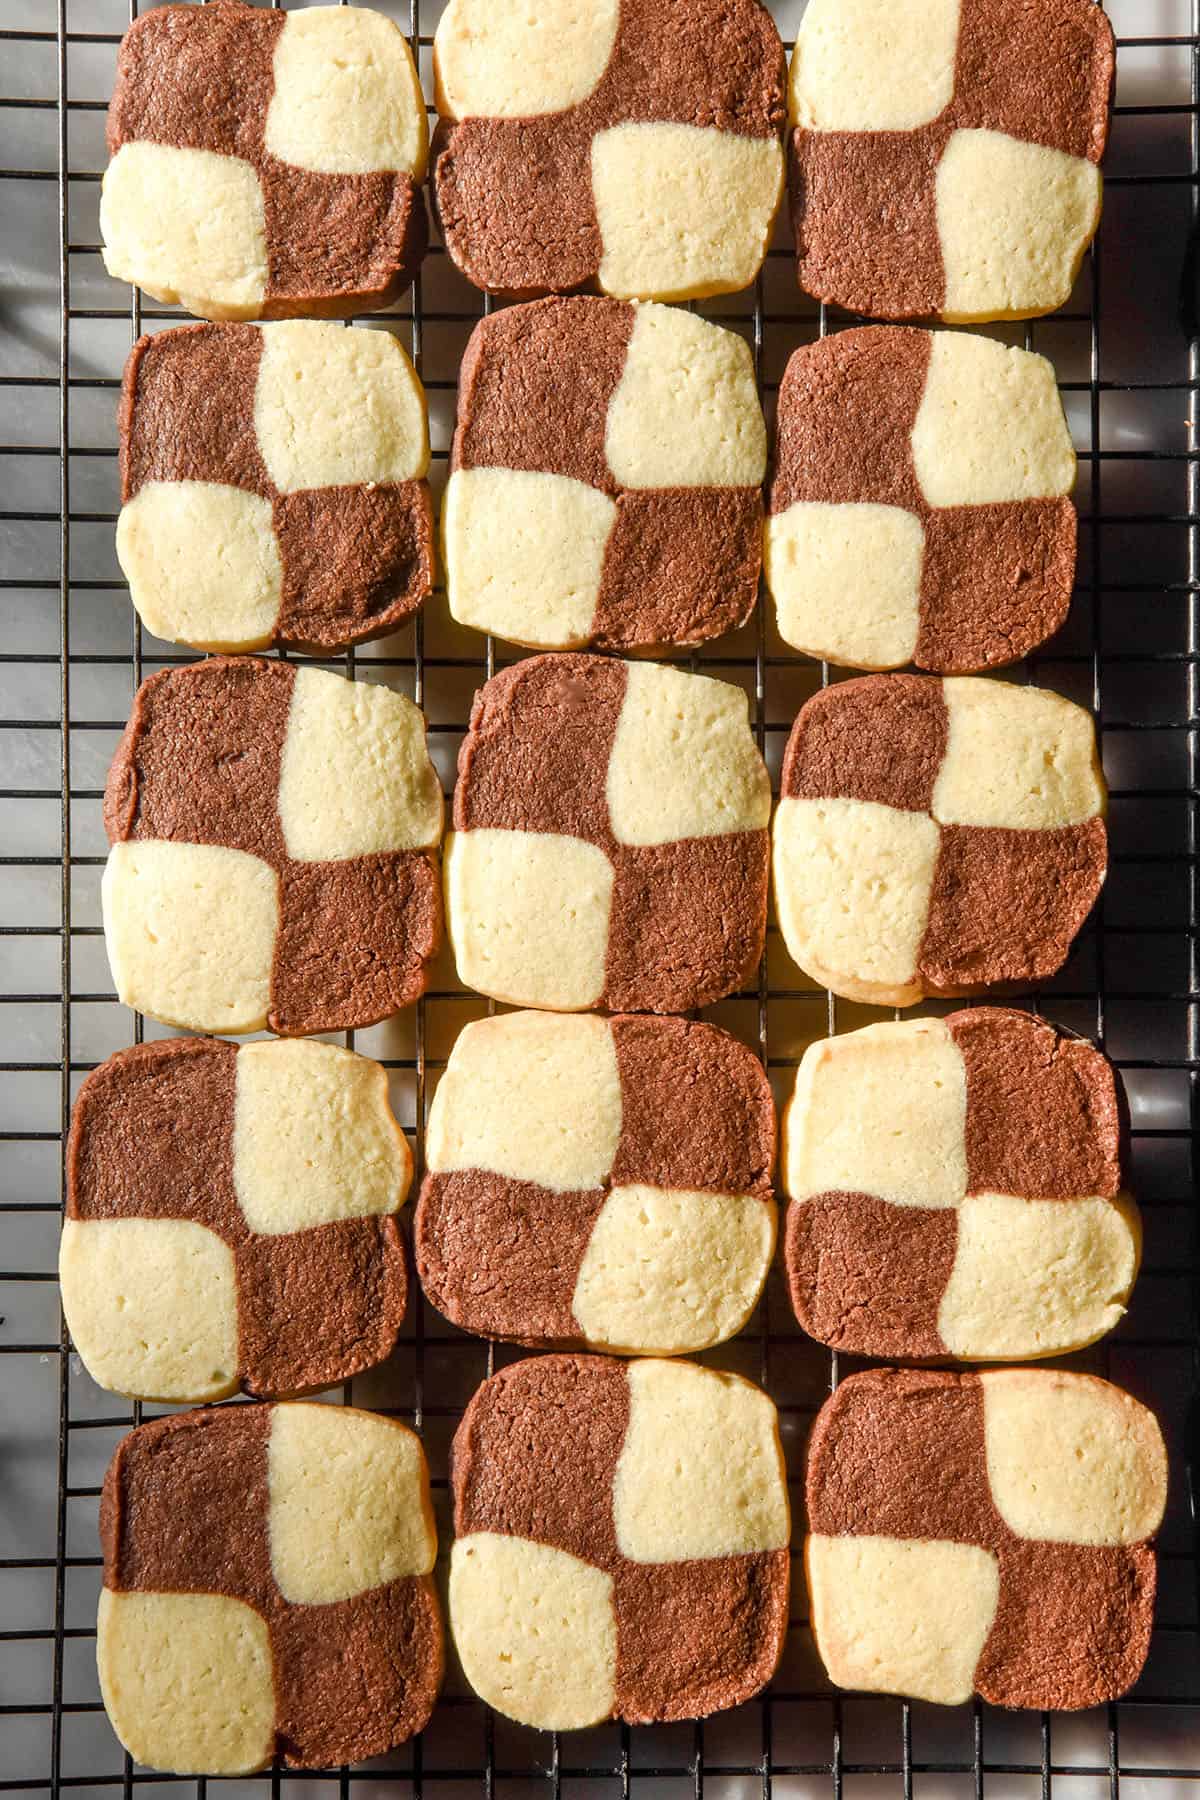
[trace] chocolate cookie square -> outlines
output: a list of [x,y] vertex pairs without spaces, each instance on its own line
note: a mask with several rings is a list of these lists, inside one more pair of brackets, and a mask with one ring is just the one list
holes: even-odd
[[324,651],[394,632],[419,608],[433,586],[433,509],[426,478],[430,452],[424,389],[395,336],[312,321],[286,321],[266,326],[197,324],[139,339],[125,366],[120,416],[122,500],[116,535],[117,554],[141,622],[158,637],[209,650],[238,651],[286,644]]
[[1075,571],[1076,513],[1070,498],[1077,464],[1052,367],[1044,358],[973,334],[876,327],[839,332],[793,352],[780,390],[763,562],[780,635],[789,645],[816,657],[857,668],[892,669],[911,662],[938,673],[971,673],[1022,659],[1062,626],[1069,607]]
[[265,10],[234,0],[215,0],[209,5],[163,5],[135,20],[122,40],[107,127],[109,165],[101,189],[100,224],[107,273],[210,320],[339,316],[389,304],[411,283],[426,249],[428,225],[420,188],[429,149],[424,100],[407,41],[392,21],[366,8],[323,6],[287,11]]
[[531,657],[494,677],[477,693],[462,751],[446,858],[447,920],[461,980],[480,991],[516,1005],[556,1010],[681,1012],[715,1001],[736,989],[760,959],[765,932],[769,779],[750,730],[746,696],[729,684],[668,667],[573,654]]
[[412,1156],[389,1106],[386,1073],[377,1063],[336,1046],[300,1040],[235,1046],[219,1040],[171,1039],[120,1051],[85,1077],[75,1104],[67,1155],[67,1200],[59,1261],[63,1306],[74,1345],[94,1381],[131,1397],[168,1402],[219,1400],[239,1389],[274,1398],[332,1386],[383,1360],[393,1348],[407,1302],[407,1273],[396,1217],[411,1184]]

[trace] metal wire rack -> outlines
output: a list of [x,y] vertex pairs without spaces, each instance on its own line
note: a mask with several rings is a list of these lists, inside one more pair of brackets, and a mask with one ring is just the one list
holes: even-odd
[[[1196,789],[1200,607],[1200,258],[1189,252],[1200,207],[1200,0],[1108,0],[1121,45],[1105,223],[1068,308],[1048,320],[996,330],[1055,361],[1080,456],[1080,580],[1069,625],[1020,672],[1094,707],[1112,793],[1112,873],[1098,913],[1060,977],[1026,1001],[1062,1025],[1092,1034],[1122,1067],[1132,1106],[1132,1177],[1146,1220],[1146,1262],[1128,1319],[1108,1343],[1072,1362],[1110,1375],[1158,1409],[1172,1450],[1173,1494],[1161,1545],[1160,1603],[1148,1669],[1133,1696],[1092,1714],[1044,1716],[838,1696],[826,1684],[807,1633],[799,1578],[784,1666],[761,1700],[697,1726],[540,1736],[492,1718],[455,1674],[423,1738],[365,1769],[273,1774],[235,1785],[256,1796],[481,1795],[486,1800],[692,1800],[979,1796],[1200,1795],[1200,1674],[1196,1542],[1188,1493],[1195,1425],[1197,1263],[1192,1162],[1200,1065]],[[117,42],[139,0],[0,0],[0,253],[3,257],[0,458],[0,850],[0,1198],[5,1246],[0,1256],[0,1789],[64,1795],[85,1789],[126,1800],[153,1784],[205,1800],[207,1786],[134,1770],[112,1735],[99,1701],[93,1658],[98,1483],[116,1441],[143,1412],[95,1388],[70,1350],[54,1287],[62,1139],[78,1079],[112,1050],[158,1031],[115,1003],[99,930],[100,802],[106,767],[142,674],[188,658],[146,636],[131,613],[111,548],[117,501],[115,401],[123,358],[133,338],[179,318],[108,280],[100,261],[96,217],[105,107]],[[416,1296],[397,1356],[352,1386],[355,1401],[400,1414],[424,1434],[447,1540],[446,1451],[460,1409],[502,1352],[453,1330]],[[420,620],[337,665],[403,687],[428,711],[433,752],[448,788],[473,689],[511,652],[453,626],[437,594]],[[781,1098],[807,1041],[877,1016],[805,984],[773,931],[756,986],[708,1013],[760,1051]],[[430,398],[436,488],[444,479],[458,361],[483,304],[435,246],[410,298],[370,322],[397,331],[410,348]],[[760,1379],[781,1407],[794,1484],[811,1415],[848,1365],[799,1334],[776,1276],[748,1331],[709,1360]],[[488,1004],[459,988],[448,960],[411,1013],[356,1039],[390,1068],[395,1103],[420,1159],[426,1101],[458,1028]],[[830,673],[780,644],[761,611],[753,624],[692,660],[746,687],[760,742],[774,770],[797,706]],[[799,296],[782,235],[753,291],[704,308],[749,336],[769,409],[790,349],[845,322]],[[427,90],[438,0],[375,0],[410,32]],[[776,0],[781,30],[791,39],[805,0]]]

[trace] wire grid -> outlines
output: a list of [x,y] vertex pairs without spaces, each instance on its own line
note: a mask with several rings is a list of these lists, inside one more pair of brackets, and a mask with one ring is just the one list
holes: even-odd
[[[789,1800],[810,1794],[935,1796],[1200,1794],[1200,1661],[1197,1657],[1197,1548],[1188,1506],[1196,1359],[1192,1148],[1196,1138],[1197,1000],[1196,738],[1200,555],[1200,344],[1191,303],[1175,318],[1175,286],[1200,182],[1200,0],[1108,0],[1119,34],[1121,71],[1105,226],[1068,307],[1050,320],[995,331],[1054,359],[1080,454],[1080,568],[1073,616],[1058,638],[1018,671],[1094,707],[1112,790],[1112,871],[1105,897],[1061,976],[1021,1002],[1097,1039],[1123,1070],[1132,1105],[1132,1176],[1146,1219],[1146,1260],[1129,1317],[1110,1341],[1068,1362],[1112,1376],[1160,1411],[1172,1450],[1173,1492],[1160,1552],[1160,1602],[1148,1670],[1131,1698],[1087,1715],[1008,1714],[980,1705],[948,1710],[831,1691],[808,1638],[798,1566],[788,1647],[778,1677],[760,1700],[697,1725],[537,1735],[489,1714],[455,1671],[423,1738],[359,1770],[275,1773],[232,1785],[253,1795],[405,1793],[563,1800],[685,1800]],[[105,278],[95,223],[106,94],[128,0],[0,0],[0,192],[5,196],[11,348],[0,373],[4,393],[0,663],[5,889],[0,926],[2,1256],[1,1403],[10,1414],[0,1508],[0,1789],[124,1796],[154,1783],[205,1800],[208,1785],[134,1770],[107,1726],[95,1682],[96,1508],[102,1471],[121,1434],[154,1411],[96,1390],[70,1350],[53,1285],[63,1140],[78,1079],[114,1048],[164,1032],[116,1005],[104,959],[98,909],[103,775],[137,683],[154,668],[195,660],[145,635],[129,607],[110,548],[117,503],[115,395],[129,342],[180,317]],[[517,1353],[460,1334],[425,1305],[415,1287],[404,1338],[392,1361],[341,1392],[413,1423],[429,1453],[443,1544],[448,1540],[447,1447],[476,1382]],[[432,751],[448,788],[473,689],[515,652],[453,626],[439,593],[408,630],[333,665],[400,686],[428,710]],[[758,1378],[780,1406],[797,1520],[804,1434],[823,1398],[854,1363],[807,1340],[794,1325],[777,1269],[749,1329],[705,1360]],[[756,986],[706,1013],[758,1049],[781,1099],[807,1042],[881,1015],[814,989],[789,961],[773,927]],[[435,490],[444,482],[458,361],[473,322],[490,306],[458,277],[436,244],[410,297],[369,322],[399,331],[426,382],[433,426]],[[428,995],[404,1018],[345,1038],[385,1063],[421,1169],[426,1101],[458,1028],[491,1005],[461,988],[444,957]],[[774,772],[796,708],[831,672],[782,646],[760,609],[751,626],[685,660],[745,686],[760,743]],[[799,296],[782,233],[754,290],[702,308],[749,336],[769,413],[788,352],[849,321]],[[439,0],[387,0],[419,53],[426,93]],[[778,0],[775,11],[790,41],[804,0]]]

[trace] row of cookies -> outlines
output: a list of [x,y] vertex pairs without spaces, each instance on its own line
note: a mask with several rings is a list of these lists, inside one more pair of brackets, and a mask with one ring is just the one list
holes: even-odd
[[434,202],[448,256],[478,288],[518,298],[594,285],[619,298],[679,300],[744,289],[759,274],[783,191],[787,129],[799,282],[809,293],[871,317],[979,320],[1042,314],[1064,303],[1097,224],[1115,57],[1112,30],[1101,8],[1080,0],[809,0],[787,79],[780,34],[761,0],[448,0],[433,40],[438,127],[430,146],[424,97],[408,45],[396,26],[370,10],[319,7],[278,14],[226,0],[215,6],[165,6],[136,21],[123,39],[107,132],[111,159],[101,194],[101,229],[108,272],[213,320],[343,315],[391,302],[416,276],[429,235],[421,184],[431,161]]
[[[530,657],[498,673],[477,692],[460,756],[444,870],[445,916],[462,983],[517,1007],[681,1013],[725,998],[751,979],[765,947],[772,834],[776,908],[785,945],[803,970],[836,993],[882,1005],[973,993],[1000,982],[1039,983],[1060,968],[1102,885],[1107,865],[1104,788],[1090,714],[1047,690],[975,678],[875,674],[821,689],[801,708],[788,740],[772,833],[770,784],[740,687],[669,666],[569,653]],[[118,997],[139,1011],[191,1030],[302,1035],[367,1026],[395,1013],[424,993],[443,930],[443,795],[420,710],[402,694],[313,667],[249,658],[219,658],[150,676],[139,690],[107,780],[103,818],[111,847],[101,886],[105,936]]]
[[[440,537],[449,610],[457,622],[534,649],[650,650],[703,643],[749,620],[764,568],[781,640],[805,653],[851,667],[969,673],[1017,661],[1049,638],[1065,621],[1075,573],[1074,451],[1049,362],[979,335],[889,327],[853,328],[795,351],[780,390],[764,517],[767,440],[750,348],[740,336],[677,308],[574,296],[510,307],[477,324],[463,358]],[[138,614],[154,635],[211,651],[246,651],[283,643],[321,652],[394,632],[428,597],[436,576],[424,389],[396,338],[312,320],[263,325],[190,325],[139,339],[126,364],[120,415],[122,501],[116,547]]]
[[[397,1218],[409,1192],[413,1159],[389,1106],[386,1073],[375,1061],[326,1043],[174,1038],[119,1051],[86,1077],[74,1108],[60,1266],[64,1308],[75,1347],[99,1384],[136,1398],[175,1403],[219,1400],[240,1389],[274,1399],[338,1384],[383,1361],[393,1349],[407,1308],[408,1278]],[[535,1348],[584,1348],[627,1355],[698,1353],[738,1334],[758,1303],[776,1247],[775,1106],[759,1059],[726,1032],[705,1022],[626,1015],[606,1018],[521,1011],[476,1021],[460,1032],[428,1112],[425,1170],[412,1231],[423,1293],[459,1329]],[[982,1007],[909,1023],[875,1025],[811,1045],[800,1064],[785,1120],[781,1185],[789,1199],[783,1259],[796,1317],[810,1336],[839,1350],[888,1358],[1029,1359],[1082,1348],[1122,1317],[1141,1255],[1138,1211],[1122,1186],[1121,1115],[1113,1069],[1097,1050],[1020,1011]]]
[[[418,1437],[396,1420],[350,1408],[297,1403],[212,1407],[140,1425],[116,1449],[100,1502],[104,1569],[97,1658],[105,1703],[119,1738],[138,1762],[180,1774],[243,1775],[279,1758],[294,1767],[325,1768],[385,1753],[425,1726],[442,1683],[444,1648],[428,1470]],[[540,1729],[576,1729],[617,1717],[634,1724],[700,1717],[751,1698],[776,1672],[788,1629],[791,1525],[786,1466],[775,1405],[749,1381],[686,1362],[558,1354],[516,1362],[485,1381],[469,1403],[453,1443],[448,1609],[455,1650],[466,1682],[498,1712]],[[1078,1709],[1118,1698],[1138,1675],[1149,1646],[1167,1468],[1155,1417],[1118,1388],[1083,1374],[1012,1369],[981,1375],[881,1370],[847,1378],[817,1416],[807,1458],[805,1563],[812,1635],[835,1684],[953,1704],[977,1692],[995,1704]]]

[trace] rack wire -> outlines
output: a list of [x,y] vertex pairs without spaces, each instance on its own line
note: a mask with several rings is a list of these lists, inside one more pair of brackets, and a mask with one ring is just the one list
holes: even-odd
[[[1128,1319],[1106,1344],[1068,1362],[1117,1379],[1162,1415],[1172,1456],[1171,1502],[1161,1544],[1159,1607],[1147,1673],[1126,1701],[1082,1715],[1006,1714],[979,1704],[951,1711],[833,1692],[808,1638],[800,1578],[782,1670],[761,1699],[696,1726],[541,1735],[491,1717],[455,1673],[423,1738],[364,1769],[273,1773],[235,1786],[257,1796],[481,1795],[491,1800],[707,1800],[976,1796],[1200,1795],[1199,1561],[1189,1493],[1196,1429],[1198,1292],[1193,1171],[1200,1058],[1197,831],[1200,621],[1200,0],[1108,0],[1119,35],[1119,78],[1105,222],[1067,309],[1050,319],[995,332],[1054,360],[1080,454],[1080,574],[1072,615],[1062,634],[1013,675],[1045,682],[1094,708],[1111,788],[1112,871],[1102,904],[1060,977],[1021,1002],[1097,1039],[1122,1069],[1132,1105],[1131,1177],[1146,1219],[1146,1259]],[[147,636],[131,612],[111,550],[118,499],[114,400],[130,342],[181,317],[107,280],[100,261],[96,215],[106,100],[117,42],[139,0],[0,0],[0,241],[5,247],[0,509],[0,866],[0,1215],[0,1368],[0,1790],[123,1797],[156,1785],[205,1800],[208,1786],[135,1770],[113,1737],[100,1704],[94,1668],[98,1484],[115,1443],[145,1412],[95,1388],[72,1352],[59,1311],[54,1270],[65,1132],[78,1079],[113,1049],[161,1031],[116,1004],[104,959],[98,911],[103,776],[137,683],[153,669],[193,659]],[[402,1415],[424,1435],[444,1542],[448,1540],[447,1449],[455,1423],[478,1381],[511,1355],[453,1330],[415,1294],[402,1343],[388,1366],[353,1382],[354,1401]],[[448,789],[473,689],[514,652],[453,626],[440,593],[407,629],[334,665],[402,687],[427,709],[433,753]],[[798,1332],[777,1273],[747,1332],[705,1360],[758,1378],[780,1406],[799,1529],[803,1437],[820,1402],[851,1365]],[[807,985],[772,932],[756,985],[706,1013],[759,1050],[780,1098],[808,1041],[879,1015]],[[427,385],[437,488],[444,482],[458,360],[484,303],[435,246],[410,297],[365,323],[399,332]],[[426,1104],[457,1030],[489,1005],[461,988],[444,958],[428,995],[410,1014],[355,1039],[389,1068],[395,1108],[412,1135],[419,1176]],[[774,772],[795,710],[830,671],[785,649],[760,609],[752,625],[689,660],[746,687],[760,743]],[[790,349],[849,321],[799,296],[782,234],[754,290],[703,307],[749,338],[769,411]],[[374,0],[408,30],[426,85],[439,0]],[[780,27],[790,40],[804,0],[777,0]]]

